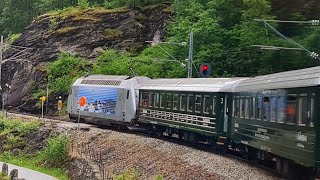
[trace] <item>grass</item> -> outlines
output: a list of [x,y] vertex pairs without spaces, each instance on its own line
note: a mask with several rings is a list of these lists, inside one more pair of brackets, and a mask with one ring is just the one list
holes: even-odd
[[[15,156],[8,152],[9,151],[16,147],[21,147],[26,145],[26,135],[39,130],[40,126],[40,122],[36,120],[29,121],[25,121],[18,119],[8,119],[0,115],[0,136],[6,138],[6,144],[4,144],[6,151],[0,155],[0,161],[1,161],[30,169],[47,174],[62,180],[67,180],[68,178],[66,173],[64,169],[68,160],[69,144],[69,139],[65,136],[51,137],[53,138],[48,139],[46,147],[42,150],[33,154],[27,154]],[[55,167],[63,167],[60,169]]]
[[36,120],[28,121],[23,121],[19,119],[8,119],[4,117],[0,116],[0,136],[6,135],[13,131],[17,131],[21,137],[31,132],[38,130],[40,127],[40,122]]
[[[92,16],[93,17],[96,15],[102,14],[117,13],[124,13],[129,12],[129,10],[128,8],[124,8],[108,9],[100,7],[94,8],[83,9],[78,7],[72,7],[70,8],[66,8],[62,10],[52,11],[46,14],[47,15],[51,16],[53,18],[60,18],[64,19],[69,17],[73,17],[79,19],[81,19],[81,17],[86,18],[88,18],[88,16]],[[43,16],[45,16],[44,14]],[[95,19],[94,17],[93,19]]]
[[39,160],[37,157],[33,156],[14,156],[9,153],[6,152],[0,155],[0,161],[4,162],[18,166],[23,167],[36,171],[55,177],[61,180],[67,180],[69,179],[65,171],[57,168],[51,168],[40,166],[36,163],[40,161]]

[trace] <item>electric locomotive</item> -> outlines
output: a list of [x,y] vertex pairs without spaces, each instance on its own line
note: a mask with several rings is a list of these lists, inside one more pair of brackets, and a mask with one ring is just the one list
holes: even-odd
[[[76,120],[78,118],[78,114],[80,113],[81,121],[95,124],[112,126],[125,125],[129,128],[132,127],[137,118],[137,110],[139,93],[137,89],[141,83],[149,79],[145,77],[113,76],[101,75],[89,75],[91,76],[82,77],[76,80],[69,92],[67,109],[70,119]],[[87,101],[85,106],[81,107],[78,102],[80,97],[85,97]]]

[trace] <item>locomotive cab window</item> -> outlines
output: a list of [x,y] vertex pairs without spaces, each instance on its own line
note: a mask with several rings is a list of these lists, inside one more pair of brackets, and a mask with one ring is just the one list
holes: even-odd
[[296,121],[297,102],[297,96],[292,94],[289,94],[287,98],[286,111],[286,123],[290,125],[295,125]]
[[185,111],[186,110],[186,106],[187,102],[186,94],[181,94],[180,97],[180,111]]
[[188,97],[187,104],[188,102],[187,107],[187,111],[192,112],[193,110],[194,102],[194,98],[193,94],[188,94]]
[[179,104],[178,105],[179,95],[177,94],[173,94],[173,110],[178,110]]
[[212,105],[211,104],[210,96],[208,95],[204,95],[203,104],[203,111],[205,114],[209,114],[211,110]]
[[201,112],[201,108],[202,96],[200,95],[196,95],[195,104],[195,112],[201,113],[199,112]]

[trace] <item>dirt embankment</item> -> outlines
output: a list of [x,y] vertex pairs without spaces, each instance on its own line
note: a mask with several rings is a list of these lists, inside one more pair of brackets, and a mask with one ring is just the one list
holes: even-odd
[[68,173],[71,179],[83,180],[92,179],[100,179],[104,176],[114,177],[125,172],[134,172],[130,174],[142,180],[153,180],[160,177],[167,179],[181,180],[190,179],[198,180],[199,179],[205,180],[234,179],[257,179],[264,180],[279,179],[270,173],[247,164],[234,159],[211,153],[206,152],[192,148],[158,139],[132,133],[120,132],[112,130],[96,128],[95,126],[84,124],[80,124],[81,130],[77,130],[78,125],[75,123],[45,120],[45,124],[42,128],[48,129],[52,133],[68,135],[71,139],[70,150],[70,154],[73,158],[68,167]]

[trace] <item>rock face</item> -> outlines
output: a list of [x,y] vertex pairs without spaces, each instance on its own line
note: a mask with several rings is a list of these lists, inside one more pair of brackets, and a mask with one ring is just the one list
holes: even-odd
[[145,40],[160,40],[163,36],[168,19],[170,19],[171,13],[166,11],[169,5],[163,4],[159,6],[145,9],[118,9],[110,10],[99,8],[94,8],[82,10],[76,9],[65,12],[46,14],[39,17],[32,22],[25,30],[21,37],[15,41],[11,47],[4,53],[5,59],[10,59],[2,66],[2,85],[7,106],[16,107],[13,109],[29,112],[34,112],[33,107],[38,100],[34,100],[31,95],[30,91],[34,86],[38,86],[46,83],[47,76],[45,67],[48,63],[56,60],[58,53],[63,51],[89,59],[93,59],[100,54],[103,49],[111,48],[133,52],[140,52],[146,45]]

